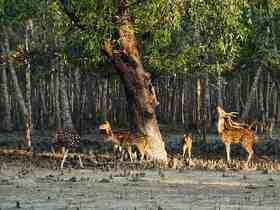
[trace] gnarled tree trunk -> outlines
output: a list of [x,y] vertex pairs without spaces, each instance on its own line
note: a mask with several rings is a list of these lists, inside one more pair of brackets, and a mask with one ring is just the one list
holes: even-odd
[[[140,55],[137,47],[136,38],[132,28],[129,22],[129,18],[127,15],[127,0],[120,0],[119,9],[119,16],[115,18],[118,28],[120,45],[122,49],[114,50],[112,44],[111,40],[106,40],[105,43],[104,49],[108,57],[110,58],[119,74],[125,89],[129,112],[131,128],[139,131],[149,136],[149,139],[147,149],[147,156],[152,159],[165,162],[167,161],[167,155],[160,131],[158,125],[156,117],[155,109],[158,103],[149,73],[145,72],[144,68],[141,62]],[[123,57],[127,58],[125,63]]]

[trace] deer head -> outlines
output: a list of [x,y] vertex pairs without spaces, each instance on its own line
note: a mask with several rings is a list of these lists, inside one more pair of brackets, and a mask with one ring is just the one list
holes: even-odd
[[106,135],[111,136],[112,136],[113,133],[112,130],[110,123],[107,121],[104,122],[99,125],[99,129],[105,131]]

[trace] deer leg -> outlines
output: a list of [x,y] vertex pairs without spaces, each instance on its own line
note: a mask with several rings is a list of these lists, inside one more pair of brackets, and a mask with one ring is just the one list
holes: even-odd
[[121,152],[121,162],[124,161],[125,149],[122,149]]
[[141,163],[144,159],[145,151],[145,145],[141,144],[138,145],[138,149],[139,151],[141,156],[140,157],[140,161]]
[[248,166],[249,162],[250,163],[252,156],[254,153],[253,149],[246,149],[248,153],[248,157],[246,162],[246,166]]
[[187,147],[184,143],[183,148],[183,152],[182,157],[184,161],[184,159]]
[[55,147],[51,146],[51,150],[52,154],[55,154],[56,153],[54,148]]
[[68,150],[67,148],[63,154],[63,158],[60,166],[60,169],[63,169],[63,166],[66,159],[68,155]]
[[191,159],[191,153],[192,147],[190,145],[188,148],[188,157],[190,161]]
[[247,163],[247,166],[250,161],[254,152],[253,151],[252,149],[249,153],[247,161],[246,165]]
[[132,150],[131,146],[129,146],[127,147],[127,151],[128,151],[131,162],[133,162],[132,154]]
[[141,152],[140,162],[142,162],[144,159],[144,152]]
[[230,144],[229,143],[225,143],[225,145],[227,156],[227,162],[230,163],[231,162],[230,153]]
[[82,160],[80,154],[78,155],[79,163],[81,168],[84,168]]

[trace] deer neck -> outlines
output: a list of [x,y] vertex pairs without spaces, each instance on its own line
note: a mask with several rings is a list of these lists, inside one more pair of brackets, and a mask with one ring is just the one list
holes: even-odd
[[217,129],[218,127],[218,132],[219,134],[223,132],[225,129],[225,119],[220,117],[219,116],[218,122]]
[[119,144],[120,142],[117,137],[114,133],[111,128],[109,129],[108,130],[107,135],[108,139],[114,143]]

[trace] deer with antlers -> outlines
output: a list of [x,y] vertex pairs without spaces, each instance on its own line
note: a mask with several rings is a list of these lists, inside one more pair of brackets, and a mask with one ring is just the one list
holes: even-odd
[[218,132],[220,137],[225,145],[227,156],[227,161],[231,163],[230,152],[230,145],[233,144],[241,144],[243,147],[248,153],[248,157],[246,162],[246,166],[247,166],[251,159],[254,152],[253,147],[256,142],[257,138],[253,131],[250,130],[248,125],[243,123],[239,123],[232,120],[232,117],[236,117],[237,112],[232,112],[228,113],[223,110],[224,109],[219,106],[217,107],[218,115]]

